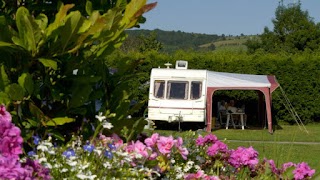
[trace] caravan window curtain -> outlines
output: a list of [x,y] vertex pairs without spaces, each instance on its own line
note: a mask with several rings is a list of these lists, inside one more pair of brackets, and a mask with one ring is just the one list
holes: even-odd
[[167,90],[168,88],[167,97],[169,99],[188,99],[188,82],[186,81],[168,81]]
[[191,84],[191,98],[192,100],[199,99],[201,97],[202,87],[202,82],[198,81],[192,81]]
[[164,97],[164,93],[165,81],[163,80],[155,80],[154,85],[154,96],[157,98],[163,99]]

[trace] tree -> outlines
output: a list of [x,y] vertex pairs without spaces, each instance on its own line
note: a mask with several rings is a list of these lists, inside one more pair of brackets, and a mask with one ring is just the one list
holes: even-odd
[[[63,134],[74,132],[83,123],[82,119],[93,120],[97,111],[96,102],[100,102],[99,111],[103,111],[115,124],[117,133],[126,125],[130,124],[126,119],[126,113],[130,113],[130,91],[126,85],[130,76],[124,76],[137,65],[131,62],[121,67],[116,74],[109,73],[109,69],[106,65],[105,60],[108,55],[121,45],[126,36],[123,31],[139,24],[142,14],[155,7],[157,3],[146,4],[146,0],[133,0],[128,3],[124,0],[114,1],[113,7],[102,13],[98,10],[93,9],[90,1],[86,1],[86,16],[77,10],[71,11],[75,4],[60,4],[52,22],[46,14],[40,13],[36,16],[23,6],[18,7],[14,16],[9,10],[7,15],[0,16],[0,72],[0,102],[13,109],[14,121],[29,135],[35,132],[45,134],[49,133],[62,140],[64,139]],[[132,132],[129,132],[127,138],[132,137]],[[67,125],[71,122],[77,122],[71,126]]]
[[272,21],[274,25],[273,31],[270,31],[268,27],[265,27],[263,34],[260,37],[261,41],[249,42],[248,49],[253,51],[259,47],[269,52],[273,52],[281,50],[292,53],[299,51],[303,51],[309,49],[313,51],[319,49],[320,35],[320,26],[316,24],[310,16],[309,17],[308,11],[304,11],[301,9],[301,5],[300,1],[294,4],[290,4],[287,6],[283,5],[283,2],[280,3],[275,12],[275,17]]
[[156,32],[152,32],[149,36],[145,37],[146,36],[141,36],[138,38],[142,40],[142,43],[139,48],[140,50],[140,52],[144,52],[153,50],[154,51],[160,51],[163,47],[162,43],[157,40],[157,36]]

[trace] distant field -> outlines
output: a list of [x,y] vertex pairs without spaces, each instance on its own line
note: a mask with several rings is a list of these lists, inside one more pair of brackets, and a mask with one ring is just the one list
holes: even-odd
[[222,40],[214,42],[201,45],[198,47],[205,48],[206,48],[212,45],[213,44],[216,48],[216,50],[247,50],[247,47],[243,44],[248,40],[256,36],[239,36],[237,37],[226,38],[225,40]]

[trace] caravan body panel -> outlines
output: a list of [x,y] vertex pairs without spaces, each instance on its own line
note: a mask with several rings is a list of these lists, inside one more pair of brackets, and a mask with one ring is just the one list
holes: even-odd
[[172,69],[164,69],[156,68],[151,70],[150,85],[148,107],[148,120],[158,121],[156,120],[163,121],[172,122],[176,121],[189,122],[204,122],[206,118],[206,87],[207,71],[205,70]]

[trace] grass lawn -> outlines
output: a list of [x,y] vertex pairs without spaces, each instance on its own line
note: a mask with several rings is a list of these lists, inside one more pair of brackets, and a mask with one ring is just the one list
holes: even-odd
[[[304,127],[308,130],[308,134],[302,126],[301,129],[296,125],[282,125],[276,129],[272,135],[265,129],[247,129],[243,130],[239,129],[213,129],[212,133],[216,135],[220,140],[224,140],[230,149],[234,149],[240,146],[248,147],[251,146],[259,152],[259,156],[262,160],[265,156],[268,159],[273,159],[276,164],[282,164],[286,162],[292,162],[296,163],[304,161],[308,163],[312,169],[316,169],[316,176],[320,179],[320,124],[311,124]],[[176,130],[156,130],[154,131],[162,135],[170,135],[184,137],[190,131],[186,130],[180,132]],[[207,132],[200,131],[196,131],[203,135]],[[304,144],[299,142],[308,142]]]

